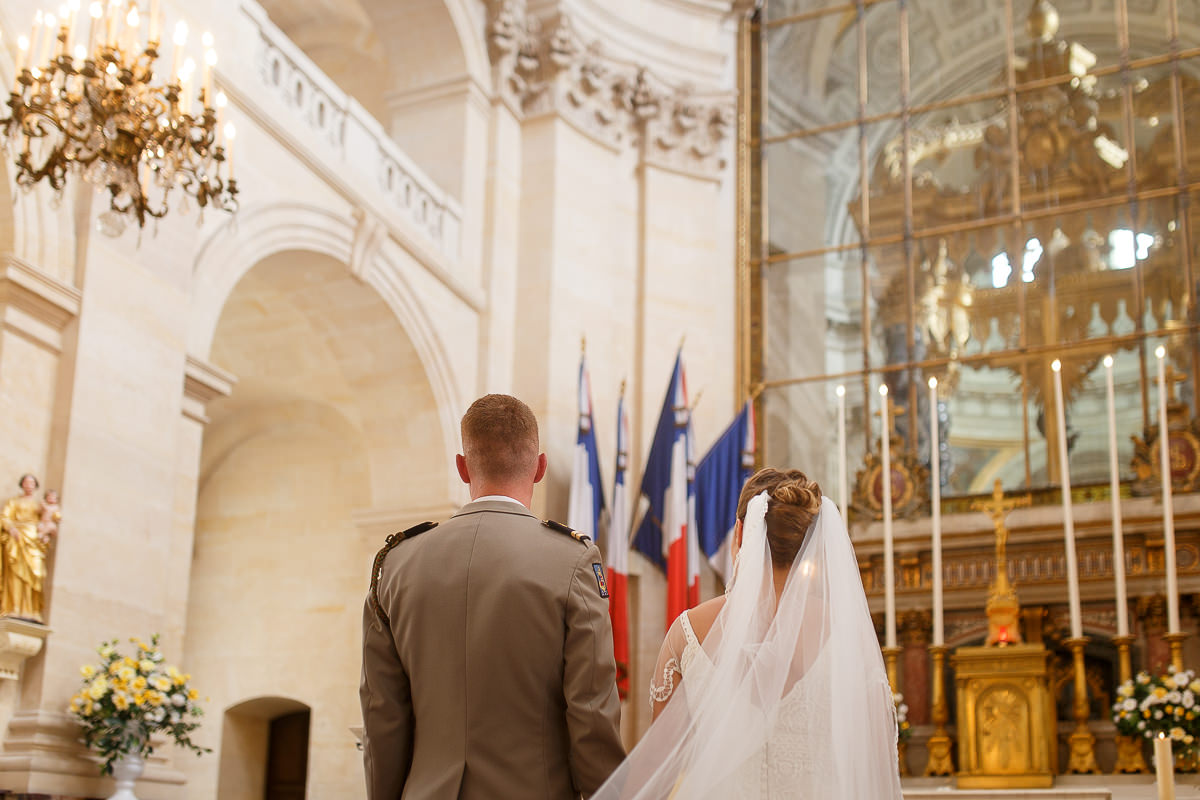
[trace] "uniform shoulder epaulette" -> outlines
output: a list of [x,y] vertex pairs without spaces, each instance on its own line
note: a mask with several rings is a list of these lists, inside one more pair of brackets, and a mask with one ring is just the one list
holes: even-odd
[[591,544],[591,540],[589,536],[573,529],[568,526],[552,520],[543,520],[543,525],[557,532],[567,535],[584,544]]
[[385,626],[389,624],[389,620],[378,599],[378,583],[381,578],[383,564],[389,552],[402,542],[436,527],[438,523],[427,521],[400,532],[390,534],[387,538],[385,544],[376,555],[373,563],[369,595],[371,604],[375,613]]

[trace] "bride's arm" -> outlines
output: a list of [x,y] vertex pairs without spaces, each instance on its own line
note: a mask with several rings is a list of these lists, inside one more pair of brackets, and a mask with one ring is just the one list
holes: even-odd
[[657,662],[650,683],[650,698],[652,709],[652,720],[656,720],[666,707],[669,700],[681,684],[683,677],[680,661],[686,645],[686,639],[679,616],[672,624],[662,644]]

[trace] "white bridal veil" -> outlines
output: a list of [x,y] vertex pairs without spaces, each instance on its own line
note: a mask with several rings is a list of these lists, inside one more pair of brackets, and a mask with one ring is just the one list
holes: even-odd
[[849,800],[900,800],[895,713],[881,653],[846,527],[835,504],[826,497],[791,568],[777,606],[765,524],[768,496],[765,491],[749,503],[743,529],[743,544],[727,599],[693,664],[704,659],[703,668],[684,666],[683,676],[665,710],[623,764],[593,797],[599,800],[642,800],[744,797]]

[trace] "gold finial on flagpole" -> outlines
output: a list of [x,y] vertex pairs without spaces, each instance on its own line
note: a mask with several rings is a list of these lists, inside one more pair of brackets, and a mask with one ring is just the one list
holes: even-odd
[[702,386],[696,393],[693,401],[689,409],[689,412],[694,412],[699,403],[701,398],[703,394],[704,389]]
[[581,354],[586,354],[586,335],[581,335]]
[[681,336],[677,351],[681,352],[686,339],[686,332]]
[[627,380],[624,377],[620,383],[619,396],[623,396],[625,392]]

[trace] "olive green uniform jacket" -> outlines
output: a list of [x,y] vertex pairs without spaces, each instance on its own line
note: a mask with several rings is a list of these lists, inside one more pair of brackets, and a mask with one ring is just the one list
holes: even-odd
[[594,792],[625,756],[619,733],[619,710],[612,636],[600,554],[595,545],[549,527],[518,503],[488,500],[468,504],[447,522],[393,546],[373,576],[378,609],[369,595],[364,614],[364,645],[360,697],[364,721],[363,748],[369,800],[440,799],[574,798]]

